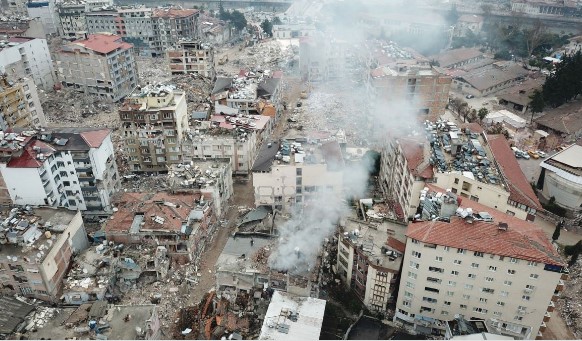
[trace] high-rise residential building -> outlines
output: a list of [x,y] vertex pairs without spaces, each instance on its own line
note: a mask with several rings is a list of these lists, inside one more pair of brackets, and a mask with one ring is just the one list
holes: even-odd
[[57,8],[58,17],[60,26],[59,31],[60,36],[66,39],[72,40],[77,39],[82,32],[86,32],[86,19],[85,21],[86,6],[84,3],[76,2],[71,2],[69,3],[60,3]]
[[168,172],[168,165],[181,163],[181,143],[189,126],[188,119],[185,92],[175,90],[172,86],[156,85],[149,85],[143,88],[138,88],[128,96],[119,111],[121,123],[121,132],[124,137],[126,153],[129,159],[130,170],[136,172]]
[[72,264],[73,254],[83,251],[89,245],[81,213],[63,210],[45,209],[33,209],[27,208],[10,210],[7,215],[2,214],[2,220],[6,222],[0,234],[3,246],[0,250],[0,280],[2,284],[1,293],[13,295],[15,294],[54,303],[60,302],[65,275]]
[[152,20],[154,31],[154,35],[156,42],[156,50],[162,53],[168,49],[175,46],[181,38],[192,39],[198,38],[198,20],[200,12],[196,9],[166,8],[153,9],[152,16]]
[[0,130],[5,130],[9,128],[38,128],[46,126],[46,120],[41,106],[36,87],[32,80],[25,78],[17,80],[11,80],[5,75],[0,77]]
[[55,1],[51,0],[49,1],[43,0],[38,1],[29,1],[26,5],[27,9],[28,17],[33,18],[39,18],[42,23],[43,28],[46,35],[50,35],[57,34],[59,25],[58,21],[56,19],[56,12]]
[[422,211],[408,227],[406,234],[407,239],[394,321],[419,333],[445,335],[446,322],[458,315],[469,320],[480,320],[493,332],[518,339],[541,339],[554,308],[568,274],[565,263],[543,230],[530,222],[519,219],[470,200],[462,200],[453,192],[430,185],[420,193]]
[[115,102],[128,95],[133,91],[137,84],[137,73],[133,50],[133,45],[122,41],[121,37],[109,34],[95,34],[87,36],[83,39],[66,44],[57,53],[57,63],[60,80],[63,86],[74,89],[99,98]]
[[[2,133],[2,142],[0,148],[0,172],[4,181],[0,193],[9,195],[10,202],[15,205],[51,206],[83,211],[84,214],[94,216],[106,216],[112,211],[110,196],[119,189],[120,182],[115,159],[110,129],[80,128],[53,128],[38,132],[20,129],[21,133]],[[3,202],[9,198],[2,198]]]
[[6,44],[0,44],[0,73],[5,73],[14,80],[23,77],[33,78],[32,79],[38,88],[51,91],[57,79],[53,66],[53,62],[49,50],[46,39],[42,39],[25,37],[11,37]]
[[199,41],[178,41],[176,49],[168,50],[167,55],[170,71],[173,75],[180,74],[198,74],[206,77],[213,78],[215,74],[214,67],[214,50],[210,45],[202,43]]
[[386,102],[395,101],[404,103],[408,103],[409,111],[413,111],[420,116],[429,119],[436,119],[444,114],[446,105],[448,104],[449,94],[452,78],[442,73],[433,67],[420,65],[410,65],[407,63],[395,63],[388,65],[380,66],[370,72],[370,89],[373,95],[377,100]]

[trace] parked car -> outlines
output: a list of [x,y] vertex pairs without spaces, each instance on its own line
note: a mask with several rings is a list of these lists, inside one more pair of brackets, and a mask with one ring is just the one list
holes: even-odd
[[471,99],[475,97],[474,95],[468,94],[470,95],[466,95],[467,100],[468,99]]
[[536,152],[539,156],[539,157],[543,158],[547,157],[547,153],[544,152],[540,150],[536,150]]
[[530,155],[529,154],[525,152],[521,152],[520,155],[521,153],[521,157],[527,160],[531,159],[530,158]]
[[529,150],[527,153],[533,158],[535,159],[539,159],[540,156],[534,151],[533,150]]

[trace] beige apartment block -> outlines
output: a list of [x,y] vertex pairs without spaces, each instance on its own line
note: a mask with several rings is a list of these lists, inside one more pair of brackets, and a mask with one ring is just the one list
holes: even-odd
[[5,75],[0,78],[0,130],[4,131],[9,128],[38,128],[46,126],[46,120],[41,106],[36,87],[32,79],[23,78],[18,80],[14,79],[10,79]]
[[175,90],[172,86],[156,85],[149,85],[143,88],[139,88],[125,99],[124,103],[119,111],[120,119],[122,123],[122,133],[125,138],[125,146],[129,159],[130,170],[136,172],[168,172],[168,165],[181,163],[181,145],[188,127],[188,119],[186,101],[186,96],[184,92]]
[[206,77],[213,78],[215,73],[214,68],[214,49],[210,46],[199,41],[179,41],[175,49],[167,51],[167,59],[169,66],[172,75],[183,74],[197,74]]

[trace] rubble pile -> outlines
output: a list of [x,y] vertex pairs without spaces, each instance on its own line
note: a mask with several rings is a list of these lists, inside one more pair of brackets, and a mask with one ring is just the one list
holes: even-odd
[[582,339],[582,280],[581,276],[582,272],[582,268],[579,262],[569,268],[570,272],[569,276],[561,296],[556,303],[556,309],[560,312],[561,316],[574,335],[576,339]]
[[270,246],[265,246],[263,247],[262,247],[256,252],[252,255],[252,260],[256,263],[263,265],[266,265],[270,256],[272,247]]
[[135,59],[138,73],[139,83],[142,87],[148,84],[167,83],[172,77],[170,72],[169,67],[166,62],[165,58],[161,57],[157,58],[145,57],[136,56]]
[[166,83],[174,85],[179,89],[183,90],[186,94],[187,108],[188,112],[197,111],[208,111],[211,106],[211,101],[209,96],[213,86],[213,83],[211,79],[197,74],[188,74],[186,75],[180,75],[172,78]]
[[63,88],[61,90],[49,91],[45,91],[39,90],[39,95],[48,125],[56,127],[105,127],[113,129],[117,128],[119,124],[117,109],[116,105],[94,96],[84,94],[73,89]]
[[53,308],[38,306],[35,311],[31,316],[28,324],[25,329],[28,330],[35,330],[43,328],[45,324],[51,321],[55,315],[58,315],[61,311],[57,308]]
[[228,50],[226,53],[228,60],[222,65],[217,65],[216,70],[218,75],[231,76],[237,73],[240,69],[255,70],[267,69],[268,70],[278,69],[284,67],[294,60],[299,51],[297,46],[290,45],[284,48],[282,47],[281,43],[276,40],[263,40],[252,46],[245,48],[242,44],[240,48]]
[[[143,174],[130,174],[128,175],[124,175],[124,179],[121,185],[122,191],[128,192],[154,192],[163,191],[169,187],[167,175]],[[123,169],[125,170],[119,169],[120,174],[132,173],[127,169]]]

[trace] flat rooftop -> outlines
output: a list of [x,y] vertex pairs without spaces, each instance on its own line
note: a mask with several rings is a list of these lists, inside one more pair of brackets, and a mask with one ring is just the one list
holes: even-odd
[[259,336],[259,340],[319,340],[322,326],[326,303],[324,300],[308,297],[301,297],[279,291],[275,291],[271,299]]

